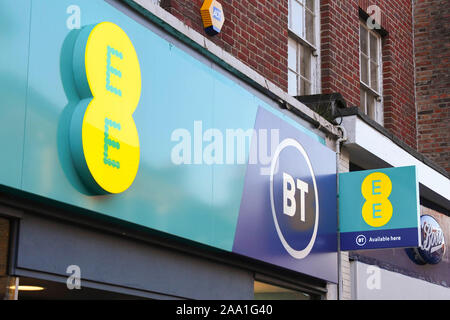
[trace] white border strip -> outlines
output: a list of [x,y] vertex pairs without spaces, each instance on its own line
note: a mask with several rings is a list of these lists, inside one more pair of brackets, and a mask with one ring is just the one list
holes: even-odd
[[354,115],[355,116],[344,117],[343,124],[348,134],[348,143],[353,143],[368,151],[377,157],[395,167],[409,166],[413,165],[417,167],[417,177],[420,183],[439,195],[450,201],[450,179],[445,176],[416,158],[376,130]]

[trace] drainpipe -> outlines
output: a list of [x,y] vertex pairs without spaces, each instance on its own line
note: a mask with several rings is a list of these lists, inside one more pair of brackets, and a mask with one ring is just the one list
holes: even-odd
[[340,239],[340,235],[339,212],[339,166],[341,150],[341,143],[347,141],[347,133],[344,127],[340,125],[335,127],[342,132],[342,136],[337,139],[336,144],[336,170],[337,170],[336,174],[337,206],[337,223],[338,227],[337,234],[337,243],[338,265],[338,290],[337,294],[338,300],[342,300],[343,281],[342,276],[341,260]]

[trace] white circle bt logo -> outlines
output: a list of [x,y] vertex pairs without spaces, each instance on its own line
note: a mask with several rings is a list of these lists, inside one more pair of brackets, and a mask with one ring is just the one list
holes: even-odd
[[367,241],[365,236],[363,235],[358,235],[356,239],[356,244],[359,246],[363,246],[366,244],[366,240]]
[[[314,245],[317,236],[319,219],[319,210],[318,191],[315,177],[310,160],[305,150],[296,140],[288,138],[280,143],[275,152],[271,163],[270,180],[270,196],[272,213],[276,230],[280,240],[283,246],[291,256],[297,259],[302,259],[308,256]],[[304,249],[300,250],[294,249],[288,242],[283,234],[278,221],[274,197],[274,176],[277,170],[280,155],[282,151],[289,147],[293,147],[302,155],[307,165],[314,189],[313,191],[306,182],[299,179],[295,179],[289,174],[283,171],[283,214],[292,217],[296,215],[297,209],[299,206],[300,221],[305,222],[307,209],[305,203],[305,199],[307,194],[314,191],[315,212],[314,217],[313,231],[309,241]],[[300,196],[296,198],[297,190]],[[298,206],[296,199],[300,202]]]

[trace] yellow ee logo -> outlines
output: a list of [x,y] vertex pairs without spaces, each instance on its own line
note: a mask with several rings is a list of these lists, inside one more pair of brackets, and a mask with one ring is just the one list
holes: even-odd
[[387,224],[393,216],[393,209],[392,204],[388,198],[392,191],[392,183],[390,179],[386,174],[380,172],[376,172],[367,176],[362,183],[361,190],[362,194],[366,201],[362,208],[362,215],[365,222],[372,227],[381,227]]
[[124,191],[133,183],[139,167],[140,151],[138,132],[132,116],[139,103],[141,91],[141,76],[138,58],[132,43],[125,32],[118,26],[110,22],[103,22],[98,24],[85,27],[80,32],[75,43],[73,61],[74,80],[81,100],[73,113],[69,135],[73,161],[80,176],[89,189],[97,193],[119,193]]

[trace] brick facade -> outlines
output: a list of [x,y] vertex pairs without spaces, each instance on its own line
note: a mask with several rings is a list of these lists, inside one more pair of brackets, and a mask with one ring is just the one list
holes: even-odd
[[[383,38],[383,74],[384,126],[411,147],[417,149],[416,115],[414,91],[413,28],[412,21],[412,4],[410,0],[320,0],[321,28],[321,82],[322,93],[340,92],[347,101],[349,106],[358,106],[360,99],[359,57],[359,7],[366,11],[369,5],[379,5],[382,15],[382,27],[388,31],[388,35]],[[222,32],[218,36],[208,38],[228,52],[239,59],[282,89],[287,91],[288,0],[275,1],[263,0],[250,0],[245,2],[234,0],[221,0],[226,19]],[[162,0],[162,6],[183,22],[205,36],[199,10],[204,0],[187,1],[183,0]]]
[[339,0],[321,0],[322,77],[322,93],[340,92],[351,106],[358,106],[360,102],[359,49],[359,7],[365,12],[370,5],[377,5],[381,11],[381,25],[388,33],[382,40],[384,125],[392,133],[413,148],[417,149],[416,134],[416,119],[414,81],[413,38],[412,19],[412,5],[410,0],[369,0]]
[[322,84],[322,93],[329,93],[340,92],[350,106],[358,106],[360,99],[359,56],[359,19],[357,2],[346,0],[339,1],[333,0],[323,0],[320,2],[321,8],[321,40]]
[[220,34],[210,37],[203,31],[203,26],[200,14],[200,9],[204,0],[164,0],[160,3],[164,8],[187,25],[200,33],[256,71],[285,91],[287,91],[287,56],[288,34],[288,0],[277,1],[267,0],[250,0],[246,1],[230,0],[221,0],[226,20]]
[[450,173],[450,55],[450,0],[414,0],[415,36],[416,84],[416,91],[418,115],[418,146],[420,152],[444,168]]

